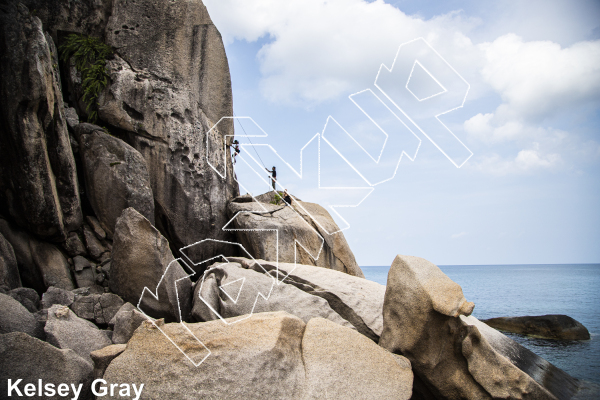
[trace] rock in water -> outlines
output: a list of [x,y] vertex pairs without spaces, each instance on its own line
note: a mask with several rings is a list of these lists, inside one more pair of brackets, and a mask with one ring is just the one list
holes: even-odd
[[476,326],[466,323],[464,318],[472,312],[474,304],[466,301],[459,285],[450,280],[437,266],[421,258],[398,255],[391,266],[388,278],[383,311],[384,326],[379,345],[392,352],[406,356],[411,362],[415,375],[436,398],[451,399],[485,399],[494,398],[545,399],[567,398],[551,392],[545,382],[553,377],[536,376],[536,380],[513,364],[510,359],[496,351]]
[[[238,194],[237,184],[234,180],[229,150],[226,146],[226,135],[234,135],[232,119],[223,119],[216,130],[208,131],[222,119],[233,115],[231,84],[227,59],[220,34],[212,22],[204,5],[199,1],[140,0],[136,1],[115,0],[105,34],[107,43],[120,50],[114,59],[107,62],[111,82],[99,100],[99,115],[102,120],[126,132],[127,142],[140,152],[147,162],[157,215],[156,225],[175,249],[209,238],[233,242],[234,235],[221,229],[227,221],[226,203]],[[192,257],[204,260],[225,252],[228,246],[213,241],[209,246],[194,248]],[[219,173],[215,172],[207,163],[208,156]]]
[[16,257],[12,246],[4,237],[0,232],[0,286],[3,286],[9,290],[17,288],[21,286],[21,282]]
[[[185,325],[189,331],[180,324],[167,324],[159,327],[198,364],[209,355],[197,368],[157,329],[147,321],[137,330],[129,342],[125,351],[111,362],[104,375],[109,384],[125,382],[139,384],[144,383],[144,399],[189,399],[208,398],[231,399],[312,399],[335,398],[370,399],[408,399],[411,395],[412,374],[407,363],[401,366],[390,353],[380,348],[367,338],[347,328],[320,318],[311,319],[307,325],[299,318],[283,312],[257,314],[248,319],[235,322],[236,318],[226,320],[227,324],[217,321]],[[164,376],[169,376],[169,385],[164,383]],[[211,355],[197,340],[201,341],[210,351]],[[337,391],[349,396],[339,397]]]
[[545,315],[541,316],[505,317],[494,318],[481,321],[494,328],[510,332],[534,336],[540,338],[551,339],[574,340],[589,340],[590,336],[589,332],[585,326],[571,317],[564,315]]
[[[342,233],[327,211],[317,204],[296,201],[292,207],[255,202],[231,202],[228,207],[229,215],[233,220],[231,228],[235,228],[238,240],[255,259],[312,265],[339,271],[355,276],[364,277]],[[269,229],[278,231],[278,248],[274,232],[260,232],[255,229]]]
[[112,344],[105,332],[100,330],[92,323],[76,316],[67,306],[55,305],[48,310],[48,318],[44,330],[45,330],[48,343],[63,349],[72,349],[89,363],[93,366],[93,362],[90,356],[90,352],[103,348]]
[[64,107],[59,84],[58,70],[55,63],[56,50],[50,38],[44,35],[41,20],[31,15],[25,6],[16,2],[10,2],[0,15],[0,47],[11,51],[3,51],[0,57],[0,69],[2,73],[0,80],[0,152],[0,209],[4,210],[22,227],[42,238],[60,241],[65,240],[67,232],[78,228],[82,222],[82,217],[75,163],[65,120],[63,114]]
[[[191,282],[183,268],[173,257],[168,242],[149,221],[133,208],[125,209],[116,224],[113,245],[110,286],[111,290],[127,302],[137,305],[144,292],[144,297],[140,307],[146,314],[154,318],[164,318],[170,321],[180,321],[180,311],[184,321],[188,317],[191,309],[192,293]],[[154,298],[153,294],[158,295],[158,299]]]
[[[86,185],[87,195],[102,227],[111,236],[114,231],[116,222],[124,209],[132,207],[154,224],[154,202],[146,162],[139,152],[118,138],[109,135],[100,127],[89,124],[79,124],[76,128],[76,134],[79,139],[82,162]],[[90,252],[90,239],[97,239],[92,230],[86,227],[85,236]],[[99,259],[99,254],[92,256]]]
[[[8,382],[9,378],[13,383],[20,379],[24,380],[18,385],[22,390],[26,384],[31,383],[37,388],[39,379],[46,383],[53,383],[57,385],[63,383],[82,387],[79,399],[92,399],[90,388],[92,380],[93,366],[71,349],[60,349],[24,333],[16,332],[0,335],[0,392],[3,396],[8,393]],[[65,397],[57,396],[44,396],[43,399],[65,399]],[[14,390],[12,395],[16,397]]]

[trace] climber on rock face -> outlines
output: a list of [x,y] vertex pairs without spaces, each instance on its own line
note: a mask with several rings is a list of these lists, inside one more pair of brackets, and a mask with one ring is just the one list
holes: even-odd
[[273,190],[277,189],[276,188],[276,167],[274,166],[273,165],[272,170],[265,168],[265,170],[271,174],[270,178],[272,183]]
[[287,190],[288,189],[285,189],[283,195],[283,199],[286,204],[287,205],[291,206],[292,204],[292,199]]
[[236,162],[236,157],[241,151],[239,147],[239,143],[238,140],[234,140],[231,147],[233,147],[233,154],[232,156],[233,160],[233,164],[237,163]]

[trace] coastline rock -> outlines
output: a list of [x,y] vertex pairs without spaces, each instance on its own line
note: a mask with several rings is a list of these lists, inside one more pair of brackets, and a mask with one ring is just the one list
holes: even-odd
[[[383,306],[386,286],[362,278],[351,276],[345,273],[315,266],[284,263],[279,263],[279,281],[287,277],[284,281],[287,285],[292,285],[309,294],[320,297],[326,300],[331,308],[345,320],[351,323],[358,332],[377,342],[383,329]],[[243,267],[260,272],[266,270],[273,276],[277,276],[277,265],[272,262],[261,260],[251,260],[239,257],[228,257],[228,261],[240,263]]]
[[[47,343],[20,332],[6,334],[0,335],[0,392],[4,394],[8,393],[7,387],[8,379],[14,382],[19,379],[23,380],[19,387],[23,388],[25,384],[32,383],[37,387],[39,378],[44,382],[51,382],[57,384],[64,383],[77,386],[82,383],[82,388],[79,399],[92,399],[90,388],[92,381],[92,366],[71,349],[59,349]],[[57,395],[52,397],[47,396],[43,399],[66,399]]]
[[574,340],[589,340],[590,336],[589,332],[585,326],[571,317],[564,315],[545,315],[541,316],[505,317],[493,318],[481,321],[494,328],[505,331],[547,339]]
[[41,242],[9,223],[0,217],[0,232],[8,241],[12,246],[14,251],[23,285],[34,289],[39,293],[44,293],[49,286],[57,286],[69,290],[74,288],[71,276],[69,265],[67,260],[57,247],[47,242]]
[[342,328],[330,321],[322,318],[314,318],[307,323],[302,341],[302,354],[306,369],[307,391],[305,399],[324,399],[332,397],[343,399],[411,399],[413,377],[410,362],[402,356],[394,356],[356,332],[349,329]]
[[466,301],[459,285],[450,280],[437,266],[421,258],[398,255],[390,268],[383,310],[384,326],[379,345],[391,352],[404,355],[410,360],[416,377],[425,385],[426,391],[437,398],[456,399],[518,398],[525,399],[556,399],[557,397],[495,350],[476,326],[465,323],[463,319],[472,313],[474,304]]
[[70,307],[71,309],[78,317],[95,322],[98,325],[103,325],[108,324],[111,319],[115,316],[124,303],[120,296],[110,293],[100,294],[77,295]]
[[4,286],[9,290],[16,288],[21,287],[21,280],[19,273],[16,257],[12,246],[4,237],[0,232],[0,286]]
[[[197,363],[202,362],[200,368],[211,372],[208,379],[151,323],[143,323],[128,343],[125,351],[111,362],[103,375],[108,384],[120,382],[144,383],[144,396],[148,399],[192,399],[216,397],[222,399],[322,399],[326,389],[330,398],[374,399],[410,399],[412,374],[409,369],[400,365],[392,355],[361,335],[347,328],[321,318],[311,319],[307,325],[299,318],[283,312],[257,313],[247,320],[227,319],[225,324],[221,321],[187,324],[194,337],[180,324],[165,324],[159,327]],[[170,376],[170,385],[164,385],[164,376]],[[201,341],[211,353],[197,343]],[[338,391],[348,395],[341,398]]]
[[71,349],[74,351],[91,365],[94,365],[89,353],[93,351],[103,348],[112,344],[105,332],[100,330],[92,323],[76,316],[68,307],[59,305],[54,305],[48,311],[47,321],[44,330],[46,334],[47,342],[61,349]]
[[[293,207],[255,202],[230,202],[228,206],[229,217],[233,219],[231,228],[235,228],[238,240],[255,259],[312,265],[343,272],[353,276],[364,277],[343,235],[327,211],[317,204],[301,202],[295,202]],[[274,232],[260,232],[255,229],[269,229],[278,231],[278,247]]]
[[[99,98],[99,115],[102,120],[119,129],[128,143],[141,153],[147,163],[156,210],[156,226],[175,249],[209,238],[233,242],[234,235],[221,229],[227,222],[226,203],[240,192],[233,176],[233,171],[226,139],[230,143],[233,133],[233,121],[225,117],[233,116],[231,83],[227,58],[220,34],[212,22],[204,5],[200,1],[186,0],[175,2],[163,0],[139,0],[135,2],[115,0],[105,34],[107,44],[119,50],[117,55],[106,63],[110,78],[109,85]],[[196,259],[208,259],[224,252],[229,247],[221,243],[213,242],[191,255]],[[207,162],[207,155],[213,165],[220,173],[215,172]],[[218,128],[209,131],[220,121]]]
[[[87,195],[91,205],[104,231],[111,237],[114,231],[116,222],[124,209],[132,206],[154,225],[154,202],[146,162],[139,152],[118,138],[109,135],[101,128],[84,122],[76,127],[76,135],[79,139],[80,151],[85,178]],[[88,250],[93,257],[97,259],[105,250],[89,227],[84,224],[84,234]]]
[[68,231],[78,229],[83,219],[80,202],[75,162],[63,113],[64,107],[60,87],[58,70],[54,68],[56,49],[49,36],[45,37],[40,19],[31,15],[28,9],[20,3],[10,2],[0,17],[0,47],[11,51],[3,51],[0,57],[0,67],[2,74],[0,81],[0,116],[3,121],[0,137],[0,206],[17,224],[41,238],[54,241],[64,241]]
[[18,288],[11,290],[8,294],[24,306],[29,312],[34,313],[38,311],[40,307],[40,298],[36,291],[30,288]]
[[91,351],[90,355],[94,363],[94,379],[102,378],[106,369],[112,360],[122,353],[126,348],[126,344],[114,344],[92,352]]
[[34,337],[44,340],[44,334],[43,327],[31,313],[20,303],[18,301],[7,295],[0,293],[0,334],[4,334],[12,332],[22,332]]
[[[117,221],[114,237],[110,275],[110,289],[125,301],[137,305],[142,295],[141,309],[147,314],[155,318],[164,318],[170,321],[180,321],[180,312],[183,320],[187,320],[191,310],[192,298],[191,282],[188,275],[172,255],[168,242],[148,220],[133,208],[127,208]],[[151,293],[157,293],[157,300]]]
[[109,322],[109,326],[113,328],[113,333],[112,340],[114,344],[124,344],[128,342],[133,335],[135,331],[143,322],[147,320],[147,317],[140,312],[130,303],[125,303]]
[[[223,318],[230,318],[255,313],[275,311],[285,311],[300,318],[306,323],[312,318],[321,317],[341,325],[352,328],[352,325],[335,312],[323,298],[309,294],[291,285],[284,283],[277,285],[274,277],[267,274],[244,268],[238,263],[217,264],[209,268],[195,285],[192,317],[197,321],[208,321]],[[220,314],[218,316],[212,310]]]

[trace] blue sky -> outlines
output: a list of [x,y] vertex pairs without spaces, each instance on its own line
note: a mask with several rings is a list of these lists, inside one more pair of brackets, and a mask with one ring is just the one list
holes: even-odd
[[[254,170],[277,165],[281,182],[297,197],[325,205],[359,205],[339,208],[337,219],[348,241],[360,265],[390,265],[396,254],[416,255],[441,264],[575,263],[600,262],[600,5],[597,1],[482,1],[247,0],[205,0],[209,13],[224,38],[231,71],[235,116],[253,118],[237,120],[236,135],[263,135],[256,123],[269,137],[240,138],[242,143],[257,145],[243,148],[244,159],[237,162],[238,177],[254,195],[266,190],[266,184],[243,170],[254,161]],[[470,85],[464,106],[439,118],[457,137],[442,145],[434,140],[446,154],[473,154],[459,169],[427,136],[434,137],[425,125],[429,108],[422,109],[423,125],[414,111],[406,112],[425,132],[418,131],[394,105],[390,90],[377,88],[374,82],[382,63],[391,68],[400,45],[421,37]],[[460,92],[460,82],[432,55],[424,69],[443,83],[455,82]],[[411,84],[423,99],[437,87],[418,66]],[[321,139],[320,185],[338,189],[320,190],[317,178],[317,139],[306,145],[318,133],[322,133],[327,122],[326,135],[333,147]],[[364,107],[371,105],[377,116],[372,117],[388,136],[374,126],[348,97],[365,90],[352,98]],[[329,119],[330,115],[363,146],[364,152]],[[405,45],[395,67],[412,54]],[[302,179],[293,173],[300,170],[300,151],[304,146]]]

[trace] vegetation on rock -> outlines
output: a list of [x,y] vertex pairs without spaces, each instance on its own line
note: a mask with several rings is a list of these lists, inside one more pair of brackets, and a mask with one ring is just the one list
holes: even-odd
[[99,95],[102,91],[107,86],[109,77],[106,71],[106,60],[113,55],[113,51],[111,47],[107,45],[97,38],[93,37],[76,34],[67,35],[66,42],[60,45],[61,59],[66,62],[73,62],[77,70],[81,73],[83,94],[83,101],[86,105],[86,111],[88,114],[88,121],[94,123],[97,119],[97,100]]

